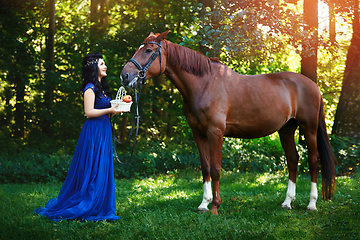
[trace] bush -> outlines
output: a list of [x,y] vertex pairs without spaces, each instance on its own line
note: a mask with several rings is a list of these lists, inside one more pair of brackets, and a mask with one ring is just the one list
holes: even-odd
[[15,155],[11,155],[5,154],[0,156],[0,182],[5,183],[17,183],[40,182],[45,182],[57,180],[58,181],[62,181],[65,179],[71,160],[71,155],[69,155],[60,150],[53,154],[46,154],[36,151],[33,152],[29,151],[25,151]]
[[278,137],[272,139],[269,135],[267,137],[255,139],[245,139],[225,138],[224,143],[222,155],[222,167],[226,170],[239,170],[245,172],[265,172],[283,170],[286,166],[286,160],[285,155]]
[[200,169],[200,162],[197,148],[194,140],[185,141],[180,138],[176,137],[166,141],[153,141],[149,143],[145,141],[140,141],[137,145],[135,149],[133,158],[130,161],[130,147],[120,153],[119,156],[120,161],[128,162],[125,165],[119,164],[115,161],[115,165],[114,169],[116,178],[146,177],[154,174],[177,170],[193,168]]
[[353,139],[348,138],[344,137],[337,137],[333,135],[331,135],[331,143],[335,153],[337,159],[336,170],[338,174],[343,175],[351,174],[357,172],[355,171],[360,171],[360,143],[357,142]]
[[[186,131],[181,135],[165,140],[154,140],[149,142],[140,138],[135,148],[134,155],[130,161],[130,155],[132,144],[130,143],[124,146],[117,146],[117,151],[119,159],[126,164],[121,164],[114,160],[114,173],[116,178],[141,178],[161,173],[174,172],[178,170],[190,169],[200,171],[200,161],[197,146],[190,132]],[[5,183],[15,183],[61,181],[65,179],[72,157],[72,156],[76,142],[64,143],[64,147],[45,153],[42,151],[23,148],[22,152],[15,154],[3,153],[0,156],[0,182]],[[222,169],[226,171],[255,172],[287,171],[286,160],[285,155],[278,136],[274,137],[267,137],[250,140],[246,139],[224,138],[222,157]],[[341,175],[353,173],[359,169],[360,143],[356,144],[350,139],[331,136],[331,142],[338,161],[336,167],[337,173]],[[307,150],[298,144],[299,160],[299,173],[308,173],[309,169],[307,159]]]
[[[136,150],[132,160],[129,164],[123,165],[119,165],[115,164],[115,175],[117,178],[126,177],[147,177],[159,173],[165,173],[169,171],[188,169],[200,170],[200,160],[196,144],[191,135],[176,137],[166,141],[141,142],[136,146]],[[277,137],[273,139],[269,136],[264,138],[254,139],[250,140],[246,139],[224,138],[222,154],[222,169],[226,171],[231,171],[238,170],[244,172],[265,172],[283,170],[286,166],[286,159],[280,141]],[[119,156],[120,160],[129,158],[129,150],[123,151]]]

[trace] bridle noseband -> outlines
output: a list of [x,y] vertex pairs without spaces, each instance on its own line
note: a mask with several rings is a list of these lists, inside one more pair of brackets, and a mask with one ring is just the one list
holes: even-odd
[[[154,61],[159,55],[160,53],[160,69],[159,76],[161,75],[162,71],[162,57],[161,50],[162,42],[159,43],[155,42],[150,42],[147,44],[154,44],[158,45],[158,47],[155,51],[150,57],[146,63],[142,66],[133,58],[132,58],[127,62],[132,62],[139,70],[138,75],[127,85],[132,88],[135,86],[138,79],[142,81],[141,82],[142,84],[146,84],[146,73],[149,68]],[[141,44],[144,45],[145,43]]]

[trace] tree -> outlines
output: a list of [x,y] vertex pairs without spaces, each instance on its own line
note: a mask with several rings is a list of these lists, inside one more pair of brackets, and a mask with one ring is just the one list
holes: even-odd
[[[187,35],[190,31],[196,7],[195,1],[163,0],[135,1],[124,0],[117,1],[118,5],[113,6],[114,1],[109,1],[110,14],[110,25],[116,28],[116,34],[110,36],[112,47],[106,45],[106,49],[121,57],[112,58],[111,61],[115,66],[123,66],[130,58],[140,44],[142,40],[146,38],[150,32],[156,33],[171,29],[168,39],[174,42],[180,43],[183,35]],[[181,106],[172,104],[175,99],[181,101],[181,95],[177,92],[171,92],[171,83],[164,75],[147,80],[147,85],[142,88],[140,104],[139,108],[141,117],[140,122],[139,136],[151,135],[152,137],[161,139],[171,136],[172,132],[176,130],[171,126],[177,126],[182,113]],[[126,125],[132,122],[126,116],[121,118],[119,125],[120,137],[126,136]],[[121,68],[118,69],[117,77],[120,74]],[[176,111],[181,112],[178,114],[172,114]],[[119,81],[114,84],[120,85]]]
[[[305,75],[316,83],[317,83],[317,61],[318,41],[317,43],[318,35],[318,2],[313,0],[304,0],[303,12],[304,24],[304,30],[305,34],[303,36],[302,42],[301,65],[301,74]],[[299,143],[305,147],[305,140],[302,132],[300,128],[299,137]]]
[[90,13],[90,40],[91,46],[93,51],[101,51],[97,45],[102,38],[106,35],[109,23],[109,16],[107,8],[108,0],[91,0]]
[[331,43],[335,43],[336,41],[336,37],[335,20],[335,0],[329,0],[328,7],[329,5],[329,29],[330,41]]
[[50,137],[51,135],[51,108],[53,99],[53,95],[52,93],[53,89],[53,85],[52,80],[54,76],[54,48],[55,26],[55,0],[48,0],[48,14],[49,24],[46,45],[46,57],[45,66],[46,70],[45,79],[45,84],[46,88],[45,95],[45,101],[44,103],[46,112],[44,116],[43,123],[43,132]]
[[[127,62],[149,32],[160,32],[170,29],[168,40],[197,50],[201,47],[211,57],[218,56],[223,62],[242,74],[256,74],[289,70],[288,53],[294,49],[300,49],[303,32],[303,24],[299,14],[292,10],[296,0],[281,1],[277,0],[244,1],[236,0],[103,0],[56,1],[56,12],[51,13],[55,0],[16,0],[3,2],[0,17],[0,131],[1,139],[17,139],[23,145],[31,142],[30,146],[40,146],[45,148],[50,144],[58,144],[62,146],[78,137],[84,119],[81,91],[81,60],[89,51],[101,51],[105,57],[109,67],[108,78],[109,86],[114,89],[113,94],[121,84],[119,77],[122,67]],[[166,78],[152,78],[143,88],[140,104],[141,117],[140,138],[148,139],[163,139],[170,136],[174,138],[188,134],[188,126],[181,124],[184,120],[181,108],[182,97]],[[119,129],[128,129],[129,121],[122,117],[124,124],[119,123]],[[54,21],[56,17],[56,38],[54,39]],[[199,1],[205,6],[200,13]]]
[[198,14],[198,40],[209,57],[220,56],[221,61],[230,66],[239,73],[248,74],[258,74],[262,73],[288,70],[287,63],[270,66],[269,62],[276,62],[278,56],[289,49],[285,45],[290,44],[297,48],[301,40],[302,33],[301,30],[303,25],[301,20],[289,6],[289,2],[275,0],[267,1],[263,0],[257,1],[246,1],[232,0],[222,1],[218,0],[208,1],[204,1],[204,13]]
[[355,0],[353,3],[353,19],[352,23],[353,33],[350,47],[349,48],[347,56],[346,67],[344,75],[341,93],[335,117],[332,133],[338,136],[349,137],[355,139],[356,141],[360,141],[360,83],[360,34],[359,11],[359,0]]
[[[37,0],[30,0],[27,4],[23,4],[19,1],[2,1],[0,6],[1,44],[2,48],[0,52],[0,61],[1,65],[0,76],[4,83],[5,101],[7,104],[5,107],[7,115],[3,119],[15,140],[21,139],[25,136],[26,120],[28,114],[26,100],[26,87],[29,82],[29,76],[35,73],[35,58],[34,49],[31,38],[35,35],[34,31],[28,31],[35,23],[35,18],[32,12],[35,8],[37,4]],[[12,107],[11,100],[15,101],[14,111],[11,110]]]
[[304,29],[305,33],[302,42],[302,48],[303,48],[301,56],[301,74],[302,74],[308,77],[316,83],[317,81],[317,66],[318,34],[318,2],[313,0],[304,0],[304,11],[303,15],[304,19],[304,24],[305,22]]

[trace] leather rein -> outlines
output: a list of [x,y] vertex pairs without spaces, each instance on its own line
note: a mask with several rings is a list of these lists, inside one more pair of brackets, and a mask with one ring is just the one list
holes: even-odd
[[[160,76],[162,72],[162,57],[161,50],[162,42],[159,43],[155,42],[150,42],[147,44],[156,44],[158,47],[143,66],[137,62],[133,57],[127,62],[132,62],[139,70],[137,76],[127,85],[131,88],[134,88],[135,92],[135,111],[131,129],[128,138],[124,142],[120,142],[117,138],[114,131],[116,115],[114,116],[114,120],[112,125],[113,143],[113,153],[117,161],[121,164],[127,164],[131,161],[136,143],[138,134],[139,126],[139,122],[140,116],[138,108],[142,86],[146,84],[146,73],[156,58],[160,55],[160,71],[158,76]],[[116,142],[120,144],[124,144],[128,142],[133,132],[134,126],[136,121],[136,128],[133,145],[131,151],[130,159],[126,163],[121,162],[117,155],[116,148]],[[139,79],[139,93],[137,93],[136,84]],[[141,44],[144,45],[145,43]]]

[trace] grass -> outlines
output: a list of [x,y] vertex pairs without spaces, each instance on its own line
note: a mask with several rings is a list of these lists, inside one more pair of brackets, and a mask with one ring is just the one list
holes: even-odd
[[[195,212],[202,199],[202,183],[200,173],[188,172],[182,172],[174,174],[160,175],[144,179],[122,179],[116,180],[117,202],[117,213],[122,219],[115,222],[106,221],[96,222],[65,221],[59,222],[53,222],[46,218],[34,214],[32,210],[43,205],[51,198],[56,197],[61,187],[62,183],[53,182],[45,184],[0,184],[0,240],[15,239],[347,239],[360,239],[360,175],[356,174],[352,177],[341,177],[337,178],[336,194],[332,201],[318,200],[317,207],[319,211],[311,212],[306,210],[309,198],[310,186],[310,180],[308,176],[300,175],[297,184],[297,194],[292,210],[283,210],[280,206],[285,197],[287,182],[287,176],[283,174],[267,174],[237,173],[223,172],[220,184],[220,192],[222,200],[222,204],[219,210],[219,216],[214,216],[208,213],[200,214]],[[320,184],[317,190],[321,191]]]

